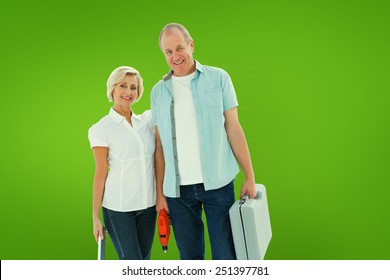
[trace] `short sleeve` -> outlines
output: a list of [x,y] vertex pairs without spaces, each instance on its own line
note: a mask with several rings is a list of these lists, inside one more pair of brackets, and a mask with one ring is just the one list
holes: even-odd
[[225,111],[238,106],[238,102],[235,90],[233,84],[229,75],[224,71],[223,70],[222,81],[222,85],[223,105],[223,110]]
[[154,131],[153,119],[151,110],[146,110],[142,115],[142,119],[146,122],[148,127],[153,131]]
[[90,128],[88,132],[88,136],[90,143],[91,148],[96,147],[108,147],[108,140],[106,135],[102,129],[101,128],[101,127],[95,124]]

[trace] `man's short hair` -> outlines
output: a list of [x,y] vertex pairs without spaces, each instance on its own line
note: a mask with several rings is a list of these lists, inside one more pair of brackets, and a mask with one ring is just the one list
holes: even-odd
[[161,50],[161,38],[164,32],[170,30],[174,28],[177,28],[183,35],[185,39],[187,44],[191,43],[193,40],[190,34],[186,28],[182,25],[178,23],[168,23],[161,31],[159,37],[159,45]]
[[139,71],[134,68],[127,66],[121,66],[117,68],[113,70],[113,71],[110,75],[107,81],[107,97],[110,102],[113,102],[113,92],[115,85],[121,82],[122,82],[126,75],[127,74],[133,75],[136,76],[138,82],[137,91],[137,97],[134,103],[138,101],[141,97],[143,93],[144,89],[143,84],[143,80],[139,72]]

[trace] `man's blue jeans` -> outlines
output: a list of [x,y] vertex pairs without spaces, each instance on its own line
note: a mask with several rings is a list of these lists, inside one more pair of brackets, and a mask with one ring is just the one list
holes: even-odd
[[127,212],[120,212],[107,209],[103,207],[103,215],[105,224],[116,251],[120,260],[146,260],[150,259],[151,250],[155,232],[156,214],[155,206],[142,210]]
[[180,187],[180,198],[167,198],[172,224],[177,245],[180,252],[180,258],[189,260],[204,259],[205,244],[204,241],[204,227],[202,219],[202,205],[206,215],[206,217],[212,253],[212,258],[216,260],[227,259],[236,259],[229,216],[229,210],[234,202],[234,186],[233,181],[220,189],[205,191],[203,184],[186,185]]

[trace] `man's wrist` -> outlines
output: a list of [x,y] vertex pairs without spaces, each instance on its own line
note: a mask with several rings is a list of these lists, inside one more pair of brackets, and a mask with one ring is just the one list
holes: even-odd
[[255,182],[254,174],[252,173],[253,174],[245,175],[244,173],[245,181],[250,181]]

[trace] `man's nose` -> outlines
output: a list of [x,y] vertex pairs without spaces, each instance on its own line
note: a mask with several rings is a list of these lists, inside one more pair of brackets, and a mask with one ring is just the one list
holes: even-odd
[[173,60],[177,60],[179,56],[177,52],[174,51],[172,54],[172,56]]

